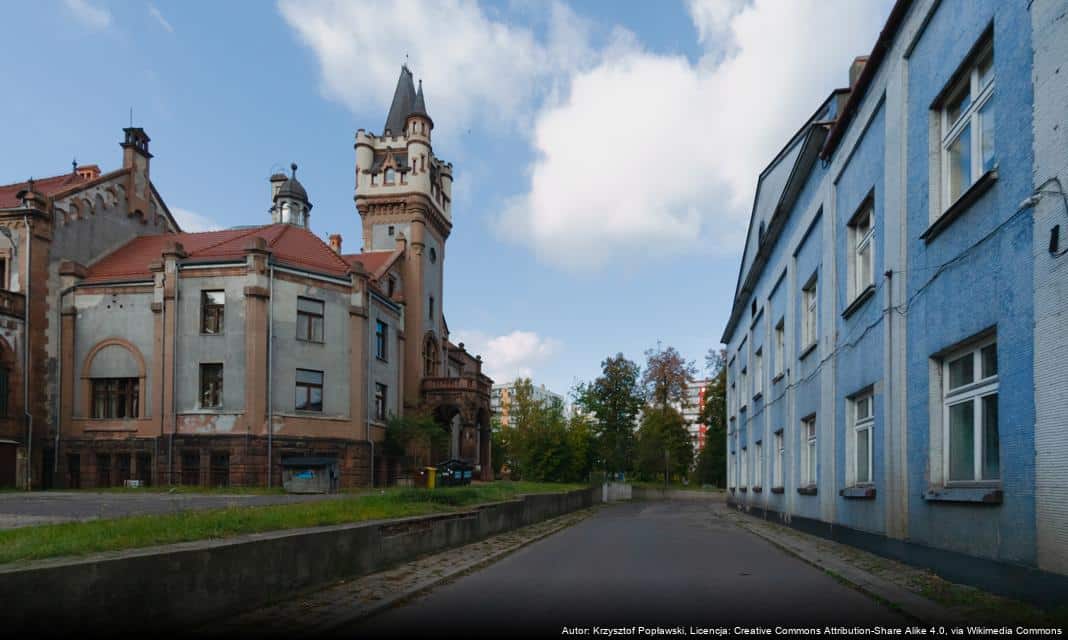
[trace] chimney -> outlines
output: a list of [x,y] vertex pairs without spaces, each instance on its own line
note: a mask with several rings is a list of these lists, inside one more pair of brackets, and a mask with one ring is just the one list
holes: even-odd
[[331,234],[329,237],[329,244],[331,248],[336,254],[341,254],[342,248],[342,236],[339,234]]
[[857,56],[854,60],[849,69],[849,85],[850,89],[854,88],[868,60],[868,56]]

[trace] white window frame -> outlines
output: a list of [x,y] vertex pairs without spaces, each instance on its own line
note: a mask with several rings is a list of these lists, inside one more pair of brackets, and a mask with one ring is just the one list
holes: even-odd
[[818,452],[816,416],[814,414],[802,420],[802,435],[804,442],[802,461],[802,470],[801,487],[814,487],[817,483],[817,470]]
[[753,397],[755,399],[763,394],[763,352],[762,347],[754,351],[753,374]]
[[[999,379],[997,370],[990,376],[982,377],[983,358],[982,353],[987,347],[994,346],[996,356],[997,350],[997,340],[995,336],[948,354],[942,358],[941,370],[942,374],[943,424],[942,435],[943,473],[945,485],[977,485],[1000,484],[1000,429],[997,425],[999,450],[998,473],[996,478],[983,478],[983,465],[986,441],[984,437],[983,415],[983,399],[992,396],[998,401]],[[973,466],[973,479],[951,479],[951,441],[950,408],[967,402],[972,402],[973,419],[972,446]],[[969,356],[972,361],[973,381],[950,390],[950,368],[953,363]]]
[[818,278],[814,275],[802,289],[802,336],[803,348],[807,349],[817,341],[818,303]]
[[[850,402],[850,416],[852,445],[851,478],[853,485],[869,485],[874,483],[873,457],[874,445],[874,428],[875,424],[874,411],[874,395],[872,391],[868,390],[853,397]],[[866,457],[868,473],[867,477],[861,477],[859,473],[859,462],[861,454]],[[860,432],[867,432],[867,448],[865,452],[860,451]],[[862,417],[861,413],[862,407],[866,407],[867,414]]]
[[784,374],[785,348],[785,319],[781,318],[778,322],[775,328],[774,363],[774,375],[776,378]]
[[739,410],[746,407],[748,397],[747,374],[747,367],[742,367],[739,374],[739,395],[740,401]]
[[[869,199],[849,224],[849,235],[851,242],[851,264],[852,276],[850,280],[851,286],[851,299],[855,299],[874,283],[874,234],[875,230],[874,203]],[[867,229],[861,233],[861,222],[867,222]],[[866,278],[865,269],[861,267],[866,267]]]
[[[954,204],[986,171],[983,167],[982,146],[984,133],[981,113],[992,97],[995,81],[993,61],[993,44],[992,40],[980,47],[977,53],[968,62],[967,70],[956,82],[952,90],[948,91],[940,111],[942,193],[943,197],[941,213]],[[969,125],[970,138],[969,181],[961,186],[959,195],[952,195],[950,148]],[[970,103],[952,122],[948,105],[965,90],[969,95]],[[979,67],[990,56],[990,72],[984,83],[980,78]],[[995,149],[993,161],[995,168],[997,155]]]
[[737,486],[737,469],[738,467],[736,459],[736,450],[730,453],[728,473],[728,479],[729,489],[735,489]]
[[783,488],[785,449],[785,442],[783,430],[780,429],[774,433],[774,445],[775,447],[772,480],[774,488]]
[[762,487],[762,474],[763,470],[762,459],[762,441],[757,441],[754,445],[754,449],[753,454],[754,458],[753,463],[753,487]]

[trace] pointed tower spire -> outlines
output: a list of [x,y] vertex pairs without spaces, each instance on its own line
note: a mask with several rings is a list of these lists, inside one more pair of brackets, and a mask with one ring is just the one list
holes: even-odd
[[413,105],[411,113],[426,116],[427,114],[422,86],[422,81],[420,78],[419,82],[418,89]]
[[416,99],[415,88],[411,72],[405,63],[401,68],[400,74],[386,122],[384,126],[383,135],[388,130],[391,135],[402,135],[405,130],[406,117],[412,112],[412,107]]

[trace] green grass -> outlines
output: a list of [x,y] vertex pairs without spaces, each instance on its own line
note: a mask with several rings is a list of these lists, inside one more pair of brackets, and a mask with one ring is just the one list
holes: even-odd
[[367,495],[293,504],[178,512],[174,514],[133,516],[120,518],[35,526],[0,531],[0,564],[64,556],[73,556],[198,540],[223,538],[252,533],[439,513],[477,504],[508,499],[527,493],[559,492],[581,488],[585,485],[523,482],[496,482],[463,487],[441,488],[430,491],[419,489],[386,489]]

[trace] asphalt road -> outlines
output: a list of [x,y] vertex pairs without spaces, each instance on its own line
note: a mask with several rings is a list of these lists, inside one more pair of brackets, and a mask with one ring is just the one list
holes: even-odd
[[417,599],[340,631],[339,636],[538,636],[559,637],[565,627],[682,626],[867,625],[905,625],[907,621],[872,599],[714,514],[723,504],[697,501],[689,502],[635,502],[606,507],[579,524],[529,546],[484,569],[438,587]]

